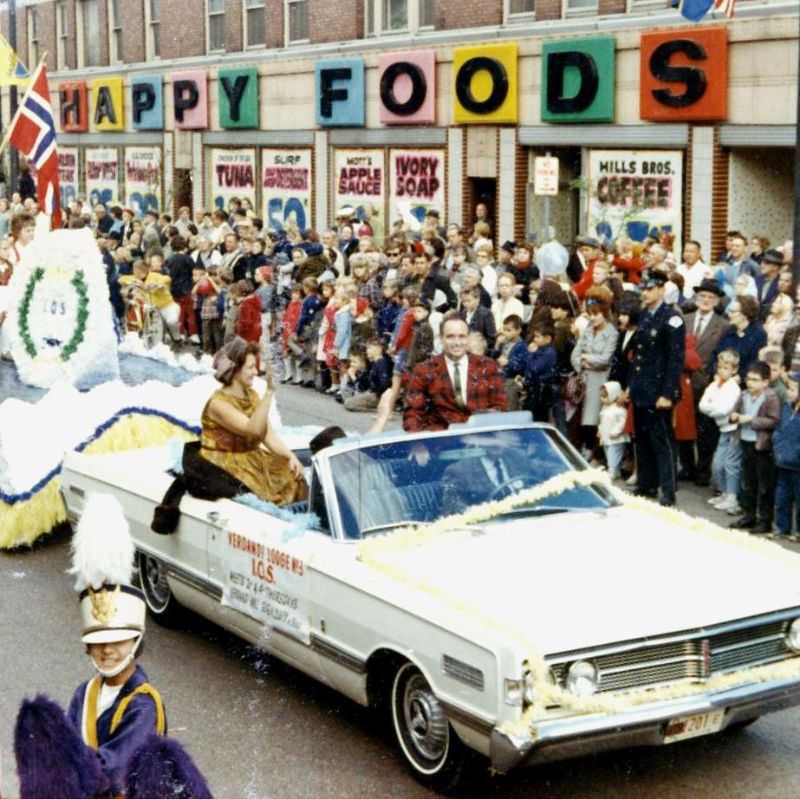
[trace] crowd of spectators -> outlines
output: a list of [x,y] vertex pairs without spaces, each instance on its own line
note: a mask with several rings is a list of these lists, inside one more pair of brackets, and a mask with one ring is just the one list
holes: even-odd
[[[469,224],[446,224],[432,210],[413,232],[400,219],[383,241],[349,208],[339,209],[335,223],[325,230],[267,229],[247,200],[232,200],[227,209],[180,209],[176,218],[150,210],[138,219],[130,209],[78,200],[67,209],[66,226],[93,228],[106,266],[112,307],[121,330],[141,330],[143,306],[151,303],[161,310],[171,336],[212,354],[235,335],[259,345],[261,372],[279,357],[281,381],[325,393],[349,410],[376,413],[372,430],[381,430],[401,404],[415,370],[442,350],[442,322],[457,315],[467,324],[467,351],[493,360],[503,381],[506,408],[530,410],[535,420],[554,423],[588,459],[650,497],[660,485],[662,504],[672,504],[680,480],[714,488],[709,502],[735,517],[731,525],[759,533],[800,534],[800,315],[800,288],[792,283],[792,241],[774,247],[763,237],[729,231],[723,251],[706,256],[697,241],[684,241],[680,255],[670,232],[636,242],[621,238],[608,244],[589,236],[578,237],[562,275],[539,273],[536,241],[494,241],[493,223],[482,203]],[[0,231],[11,235],[0,248],[0,282],[7,281],[19,254],[41,219],[34,200],[0,202]],[[677,368],[671,387],[641,384],[655,348],[663,346]],[[658,475],[648,477],[653,453],[660,462]]]

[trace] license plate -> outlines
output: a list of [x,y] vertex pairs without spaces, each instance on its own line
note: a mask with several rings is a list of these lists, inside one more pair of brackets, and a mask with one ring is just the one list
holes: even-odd
[[664,743],[666,744],[701,736],[716,733],[721,729],[725,713],[725,709],[702,714],[675,718],[668,722],[664,736]]

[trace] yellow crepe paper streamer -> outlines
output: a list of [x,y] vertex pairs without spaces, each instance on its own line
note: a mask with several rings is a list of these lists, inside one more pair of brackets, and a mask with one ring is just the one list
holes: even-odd
[[[11,504],[0,502],[0,549],[10,549],[22,546],[30,546],[41,536],[49,532],[58,524],[67,520],[66,510],[59,490],[61,485],[60,475],[56,475],[31,499]],[[147,447],[164,445],[176,436],[186,441],[197,439],[197,435],[159,416],[132,413],[120,419],[97,439],[84,449],[84,453],[92,455],[106,454]]]

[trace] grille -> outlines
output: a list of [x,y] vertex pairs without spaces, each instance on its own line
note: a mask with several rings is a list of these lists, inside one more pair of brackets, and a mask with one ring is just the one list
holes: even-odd
[[564,688],[569,667],[576,660],[591,660],[599,671],[598,692],[618,691],[675,682],[702,680],[712,675],[786,659],[795,655],[787,646],[784,637],[790,620],[776,620],[718,633],[710,632],[689,634],[685,640],[628,648],[624,650],[595,655],[590,652],[578,652],[554,658],[549,664],[556,682]]

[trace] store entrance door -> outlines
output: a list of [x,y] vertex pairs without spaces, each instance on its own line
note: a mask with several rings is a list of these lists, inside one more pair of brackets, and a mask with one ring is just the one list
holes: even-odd
[[174,169],[173,174],[173,180],[172,213],[176,214],[178,209],[184,206],[191,208],[193,203],[193,192],[192,173],[190,169]]
[[469,187],[467,203],[465,207],[463,225],[470,234],[476,221],[476,209],[479,204],[485,205],[488,212],[488,219],[492,228],[490,239],[494,236],[496,225],[495,215],[497,191],[497,182],[496,178],[470,177],[468,181]]

